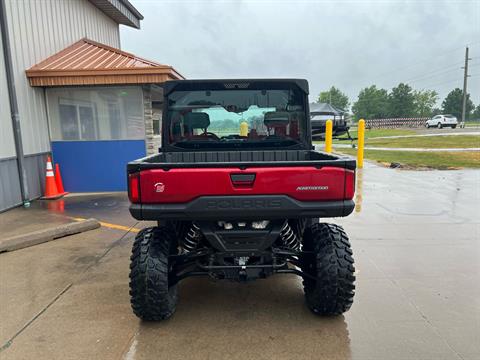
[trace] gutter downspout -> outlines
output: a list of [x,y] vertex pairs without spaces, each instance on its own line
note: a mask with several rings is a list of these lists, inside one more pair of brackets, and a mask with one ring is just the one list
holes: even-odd
[[15,146],[17,158],[17,164],[20,177],[20,186],[23,205],[26,207],[30,207],[30,203],[24,156],[19,114],[15,86],[9,38],[5,6],[5,0],[0,0],[0,25],[3,47],[3,53],[5,64],[6,75],[11,115]]

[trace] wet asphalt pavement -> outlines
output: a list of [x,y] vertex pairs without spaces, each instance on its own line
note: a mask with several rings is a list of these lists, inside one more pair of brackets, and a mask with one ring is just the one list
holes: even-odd
[[[10,253],[0,254],[0,359],[347,359],[480,359],[480,171],[409,171],[388,169],[370,165],[358,175],[357,207],[353,215],[342,219],[327,219],[344,225],[353,245],[357,271],[357,291],[353,308],[343,316],[321,319],[310,313],[304,305],[300,279],[290,275],[280,275],[250,283],[214,282],[199,278],[188,279],[179,284],[180,302],[175,315],[167,322],[145,324],[132,315],[129,304],[128,285],[129,256],[134,233],[107,227]],[[104,222],[138,228],[142,226],[129,216],[124,193],[98,196],[79,196],[48,204],[49,210],[42,209],[45,203],[36,202],[30,210],[16,209],[1,216],[12,214],[26,223],[44,222],[51,216],[60,222],[64,216],[95,217]]]

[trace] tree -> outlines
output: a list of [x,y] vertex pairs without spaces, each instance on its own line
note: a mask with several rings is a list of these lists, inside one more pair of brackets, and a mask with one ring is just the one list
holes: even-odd
[[412,88],[407,84],[401,83],[396,87],[394,87],[388,97],[389,101],[389,117],[411,117],[415,115],[415,97]]
[[352,112],[354,113],[357,120],[361,118],[368,119],[383,118],[387,116],[388,98],[388,94],[387,90],[383,89],[379,89],[374,85],[361,90],[358,96],[358,100],[353,104],[352,108]]
[[347,95],[342,92],[336,87],[332,86],[329,90],[320,92],[317,102],[328,103],[342,110],[348,110],[349,104],[349,99]]
[[472,114],[471,118],[473,119],[471,120],[480,120],[480,103],[475,109],[475,110]]
[[438,100],[438,93],[433,90],[418,90],[420,91],[415,90],[413,94],[414,96],[415,115],[421,117],[429,117],[433,115],[434,107]]
[[[443,113],[446,114],[451,114],[455,116],[460,120],[462,115],[463,97],[463,92],[460,88],[456,88],[450,92],[446,97],[442,103]],[[465,116],[467,120],[471,112],[474,108],[474,105],[470,98],[470,94],[467,93],[466,108],[466,112]]]

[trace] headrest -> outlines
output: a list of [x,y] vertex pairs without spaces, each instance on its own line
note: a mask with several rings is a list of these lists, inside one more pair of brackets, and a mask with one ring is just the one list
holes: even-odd
[[268,128],[268,126],[283,125],[285,126],[289,124],[290,118],[290,113],[285,111],[281,111],[275,112],[277,111],[271,111],[273,112],[269,112],[265,113],[264,118],[264,123]]
[[193,129],[206,129],[210,125],[210,121],[209,116],[207,113],[199,112],[190,112],[185,114],[184,119],[184,123],[188,128]]

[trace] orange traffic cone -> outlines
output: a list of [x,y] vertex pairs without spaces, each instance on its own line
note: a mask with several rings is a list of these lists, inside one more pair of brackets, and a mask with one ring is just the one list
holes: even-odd
[[55,178],[52,165],[51,158],[49,155],[47,159],[46,170],[45,193],[45,195],[40,199],[45,199],[50,200],[57,199],[63,196],[63,194],[59,193],[56,185]]
[[59,165],[57,162],[55,165],[55,180],[58,192],[63,195],[69,194],[67,193],[69,192],[65,192],[61,175]]

